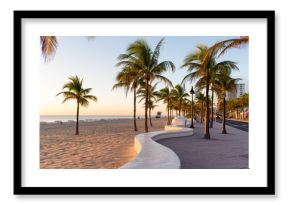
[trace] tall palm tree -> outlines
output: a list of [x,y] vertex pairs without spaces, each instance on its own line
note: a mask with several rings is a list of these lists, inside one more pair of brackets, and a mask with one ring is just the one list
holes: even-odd
[[171,109],[173,99],[171,98],[173,98],[173,94],[172,93],[168,87],[166,87],[164,88],[159,90],[158,95],[157,93],[158,100],[156,101],[161,101],[162,99],[163,103],[166,103],[167,105],[167,125],[170,125],[171,123],[170,109]]
[[223,100],[223,108],[222,127],[222,134],[227,134],[226,127],[225,128],[226,118],[226,93],[229,92],[236,92],[236,86],[237,82],[241,79],[237,78],[234,78],[230,77],[231,71],[230,69],[223,69],[217,75],[217,82],[220,88],[221,92],[222,93],[220,93]]
[[118,65],[123,65],[125,64],[136,69],[138,69],[138,73],[141,74],[142,78],[145,83],[146,94],[145,103],[145,132],[148,132],[148,117],[149,87],[150,83],[154,81],[155,79],[160,80],[164,82],[168,85],[172,86],[172,82],[162,75],[165,71],[170,70],[175,71],[175,65],[170,61],[166,61],[160,62],[158,61],[160,53],[160,49],[162,45],[164,39],[161,39],[156,46],[154,50],[152,50],[146,41],[141,39],[136,41],[129,45],[127,49],[127,54],[122,56]]
[[215,53],[212,52],[210,57],[205,61],[205,57],[209,48],[205,45],[197,45],[198,50],[188,54],[185,59],[183,64],[182,67],[188,67],[188,70],[189,74],[185,76],[182,82],[187,81],[192,81],[197,78],[203,77],[205,78],[206,98],[206,114],[204,132],[204,138],[209,139],[210,139],[209,124],[209,97],[210,75],[210,69],[215,61]]
[[190,94],[186,93],[185,87],[180,84],[177,84],[172,91],[172,94],[174,98],[175,98],[178,103],[178,106],[179,116],[181,115],[182,105],[182,103],[186,97],[190,96],[188,95]]
[[139,80],[138,75],[138,71],[137,71],[133,68],[127,67],[125,67],[117,74],[116,79],[117,83],[114,85],[112,89],[123,88],[125,89],[126,97],[129,91],[129,90],[133,91],[133,114],[134,130],[137,131],[138,131],[136,120],[136,88],[137,90]]
[[57,94],[57,96],[61,94],[63,95],[64,99],[62,103],[63,103],[69,100],[76,100],[77,104],[76,123],[76,133],[74,134],[78,135],[79,133],[79,107],[80,105],[86,107],[89,105],[89,101],[87,100],[91,100],[97,102],[97,97],[89,94],[91,92],[92,88],[88,88],[84,89],[83,86],[83,79],[81,79],[77,76],[67,78],[71,81],[63,85],[63,89],[66,89],[66,91],[61,92]]
[[205,86],[206,104],[206,114],[204,132],[204,136],[206,139],[210,139],[209,124],[209,119],[210,111],[209,106],[210,102],[209,97],[209,88],[211,84],[212,78],[214,78],[214,74],[220,69],[225,66],[229,69],[235,69],[237,68],[235,63],[231,61],[224,61],[217,63],[216,62],[216,57],[218,49],[213,51],[209,52],[209,48],[205,45],[197,45],[198,50],[188,54],[184,61],[184,65],[181,67],[188,67],[188,70],[189,74],[185,76],[182,82],[187,81],[192,81],[197,78],[202,80]]

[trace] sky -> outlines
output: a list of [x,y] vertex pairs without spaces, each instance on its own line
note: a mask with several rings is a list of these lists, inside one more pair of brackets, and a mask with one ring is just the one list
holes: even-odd
[[[107,36],[98,36],[92,39],[80,36],[57,36],[58,46],[55,56],[49,61],[45,62],[39,51],[40,67],[40,115],[76,115],[76,101],[68,101],[62,105],[63,97],[55,95],[62,91],[62,86],[69,81],[68,77],[77,75],[83,79],[83,84],[84,88],[92,88],[91,94],[97,96],[98,102],[91,102],[88,108],[80,108],[80,115],[132,115],[133,111],[133,94],[129,93],[126,97],[124,89],[112,90],[113,85],[116,83],[115,78],[121,68],[115,66],[118,62],[117,58],[120,54],[125,53],[129,44],[139,39],[145,39],[153,50],[162,37],[166,37],[160,52],[160,61],[169,60],[175,64],[176,72],[167,71],[163,75],[170,79],[174,85],[179,84],[187,73],[187,68],[180,68],[186,55],[196,49],[196,45],[203,44],[210,46],[219,41],[234,38],[240,38],[237,36],[199,36]],[[232,49],[216,61],[230,60],[236,62],[240,70],[232,72],[232,77],[243,79],[239,83],[246,83],[246,92],[248,89],[248,71],[249,67],[248,56],[248,45],[238,49]],[[166,114],[166,106],[158,102],[158,107],[154,108],[153,115],[160,111]],[[144,116],[144,109],[142,103],[137,105],[137,115]],[[195,82],[190,83],[184,85],[188,92]],[[166,86],[161,81],[156,88],[160,89]]]

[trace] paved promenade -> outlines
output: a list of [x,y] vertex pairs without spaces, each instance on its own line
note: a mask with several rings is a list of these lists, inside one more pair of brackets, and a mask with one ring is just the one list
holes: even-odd
[[214,127],[210,129],[211,140],[203,139],[203,126],[198,122],[195,126],[193,136],[189,137],[183,137],[168,139],[162,139],[157,142],[161,144],[170,148],[177,154],[180,159],[182,169],[244,169],[249,167],[248,162],[248,133],[244,131],[228,126],[226,127],[228,134],[221,134],[221,123],[214,123]]

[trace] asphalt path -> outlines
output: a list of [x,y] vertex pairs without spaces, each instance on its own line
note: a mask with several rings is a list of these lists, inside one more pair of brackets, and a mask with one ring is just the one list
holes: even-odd
[[[243,131],[249,132],[248,131],[249,127],[248,129],[249,124],[248,122],[244,122],[240,121],[230,120],[226,119],[226,125],[229,126],[239,129]],[[221,119],[217,119],[217,122],[222,123],[222,120]]]

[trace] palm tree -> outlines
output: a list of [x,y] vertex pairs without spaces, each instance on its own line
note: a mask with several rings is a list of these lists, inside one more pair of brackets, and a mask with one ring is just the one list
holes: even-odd
[[178,84],[177,84],[172,91],[172,94],[175,99],[178,103],[177,106],[178,104],[179,117],[181,114],[182,106],[182,102],[183,102],[185,98],[189,96],[188,92],[187,94],[185,89],[182,85]]
[[215,58],[215,53],[211,53],[211,56],[205,62],[204,59],[208,50],[207,46],[203,45],[197,45],[198,50],[191,53],[187,55],[182,66],[183,67],[188,67],[188,72],[190,72],[189,74],[185,76],[182,82],[189,81],[187,80],[192,81],[197,78],[204,77],[205,79],[205,83],[206,93],[205,91],[206,97],[206,114],[205,123],[204,138],[209,139],[210,139],[209,124],[209,95],[210,75],[210,69],[212,65],[215,61],[214,56]]
[[154,109],[155,108],[159,105],[154,104],[155,102],[151,99],[150,98],[148,104],[149,114],[149,118],[150,126],[152,127],[153,126],[152,122],[151,113]]
[[223,69],[225,70],[221,70],[221,72],[217,74],[217,82],[220,88],[221,92],[222,93],[220,93],[223,100],[223,108],[222,127],[222,134],[227,134],[225,125],[226,121],[226,92],[236,92],[236,83],[241,79],[237,78],[234,78],[230,77],[231,70],[229,69]]
[[172,86],[172,83],[165,77],[161,75],[165,72],[170,69],[175,72],[175,65],[170,61],[164,61],[159,63],[158,60],[160,53],[160,49],[162,45],[164,39],[161,39],[153,51],[145,40],[138,40],[129,45],[127,52],[128,54],[122,56],[120,59],[119,65],[127,65],[134,68],[138,70],[138,72],[144,81],[145,83],[146,96],[145,99],[145,132],[148,132],[148,118],[149,86],[155,79],[160,80],[164,82],[168,85]]
[[64,99],[62,103],[63,103],[69,100],[76,100],[77,104],[76,124],[76,135],[80,134],[79,133],[79,105],[86,107],[89,105],[89,101],[87,100],[92,100],[96,102],[97,102],[97,97],[89,94],[91,92],[92,88],[88,88],[84,89],[83,86],[83,79],[81,79],[77,76],[73,77],[74,76],[67,78],[71,81],[63,85],[63,89],[68,89],[65,91],[61,92],[57,94],[57,96],[61,94],[63,95]]
[[[156,91],[156,87],[158,83],[156,83],[152,86],[150,83],[148,93],[149,102],[148,100],[149,117],[150,125],[153,126],[152,124],[151,115],[151,111],[157,106],[154,103],[155,100],[156,102],[156,98],[158,94],[158,91]],[[137,92],[137,97],[140,98],[140,102],[146,99],[146,91],[145,84],[144,82],[140,82],[140,87]],[[144,104],[145,106],[145,101]]]
[[200,123],[204,122],[203,121],[204,113],[204,105],[206,100],[204,94],[199,92],[200,93],[197,93],[195,98],[197,99],[197,102],[200,106]]
[[50,59],[55,53],[58,44],[56,36],[40,36],[40,41],[42,54],[45,60],[46,61]]
[[187,81],[192,81],[195,79],[200,78],[203,83],[205,88],[206,102],[206,114],[205,123],[204,136],[206,139],[210,139],[209,124],[209,111],[210,113],[209,104],[209,88],[215,73],[222,68],[226,67],[228,69],[236,69],[237,67],[235,63],[231,61],[224,61],[217,63],[216,62],[216,57],[218,49],[217,50],[213,50],[209,52],[210,49],[207,46],[203,45],[197,45],[198,50],[188,54],[184,61],[184,65],[181,67],[188,67],[188,70],[189,74],[185,76],[182,82]]
[[[214,127],[213,126],[213,111],[214,109],[213,110],[214,98],[214,93],[219,91],[218,90],[218,89],[215,83],[216,79],[215,78],[215,72],[213,68],[211,71],[210,88],[211,86],[211,113],[210,128]],[[197,92],[201,92],[204,88],[205,90],[206,84],[206,80],[203,76],[203,78],[200,78],[195,85]]]
[[[238,67],[237,67],[235,62],[229,61],[222,61],[222,62],[215,64],[217,63],[213,63],[213,67],[210,70],[210,78],[211,96],[211,110],[210,108],[211,112],[210,129],[211,128],[213,127],[214,111],[214,95],[217,94],[218,96],[221,91],[217,82],[216,75],[221,69],[225,69],[226,68],[232,70],[238,70]],[[199,92],[206,88],[206,79],[204,76],[197,81],[196,85],[197,92]]]
[[167,104],[167,125],[170,125],[171,123],[170,108],[171,110],[172,105],[172,101],[173,101],[172,97],[173,97],[172,93],[168,87],[166,87],[164,88],[159,91],[157,95],[158,99],[157,101],[163,100],[164,101],[162,102]]
[[129,90],[133,91],[133,97],[134,95],[133,104],[134,104],[133,107],[134,107],[133,112],[134,130],[137,131],[138,131],[136,120],[136,91],[140,79],[138,77],[138,70],[134,69],[135,68],[127,67],[125,66],[117,75],[116,79],[117,83],[113,86],[113,90],[119,88],[123,88],[125,89],[126,97],[129,91]]

